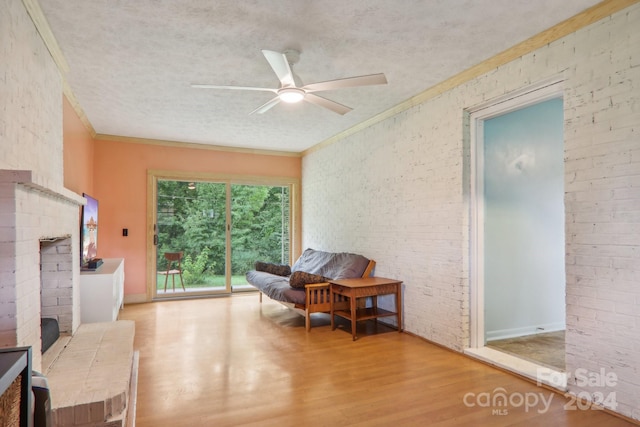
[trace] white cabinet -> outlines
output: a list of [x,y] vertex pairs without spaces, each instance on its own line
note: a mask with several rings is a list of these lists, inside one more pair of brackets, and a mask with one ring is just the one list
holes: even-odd
[[97,269],[93,271],[81,271],[80,278],[80,295],[81,323],[86,323],[112,321],[117,320],[118,314],[120,309],[123,305],[124,289],[124,258],[114,258],[112,259],[103,259],[103,264]]

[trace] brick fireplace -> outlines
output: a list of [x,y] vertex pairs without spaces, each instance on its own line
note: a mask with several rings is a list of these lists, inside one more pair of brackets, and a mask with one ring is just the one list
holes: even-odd
[[80,324],[79,282],[80,278],[79,209],[85,199],[32,171],[18,170],[0,170],[0,347],[33,346],[33,365],[35,370],[41,370],[41,317],[52,317],[58,319],[61,332],[73,334]]
[[41,317],[52,318],[57,321],[61,333],[71,334],[74,330],[73,325],[73,241],[70,235],[48,238],[40,240],[40,268],[41,290],[40,297]]

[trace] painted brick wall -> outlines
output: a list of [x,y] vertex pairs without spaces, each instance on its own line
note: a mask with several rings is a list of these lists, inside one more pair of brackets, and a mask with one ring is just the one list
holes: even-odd
[[40,239],[68,236],[71,246],[67,254],[71,268],[72,289],[67,289],[65,300],[67,308],[63,317],[63,330],[73,333],[80,323],[79,280],[79,208],[82,198],[63,187],[62,92],[61,79],[55,64],[20,0],[7,0],[0,8],[0,153],[0,255],[0,347],[33,346],[33,369],[40,370],[41,361],[40,342],[41,294]]
[[[577,393],[603,393],[605,398],[614,396],[617,410],[636,419],[640,418],[640,148],[640,6],[636,5],[625,12],[600,22],[580,32],[576,37],[575,55],[580,59],[567,70],[572,83],[568,86],[565,111],[565,168],[567,259],[567,340],[567,367],[570,373],[570,390]],[[588,386],[579,376],[582,368],[594,373],[614,374],[618,381],[607,385]]]
[[[34,368],[40,370],[40,322],[40,317],[56,317],[60,322],[60,332],[73,333],[80,326],[80,264],[78,200],[66,195],[60,195],[28,185],[5,183],[6,173],[0,173],[0,217],[0,251],[3,255],[0,266],[0,347],[30,346],[34,347],[33,358]],[[63,242],[48,247],[41,253],[40,241],[64,236]],[[41,291],[45,300],[49,299],[48,307],[42,307]],[[51,307],[51,297],[56,298],[57,308]],[[55,270],[57,274],[54,281],[49,274]],[[41,266],[41,256],[44,260]]]
[[57,68],[20,0],[6,0],[0,8],[0,147],[2,154],[0,158],[0,169],[35,170],[59,186],[63,186],[62,93],[62,82]]
[[593,373],[614,372],[620,380],[613,387],[588,388],[573,374],[569,387],[572,392],[615,392],[618,412],[640,420],[640,285],[640,101],[640,5],[636,5],[496,69],[424,103],[303,157],[303,246],[326,250],[358,252],[377,260],[376,275],[404,280],[404,325],[407,331],[459,351],[469,345],[469,154],[468,131],[464,110],[559,74],[565,79],[566,239],[567,370],[572,373],[584,368]]

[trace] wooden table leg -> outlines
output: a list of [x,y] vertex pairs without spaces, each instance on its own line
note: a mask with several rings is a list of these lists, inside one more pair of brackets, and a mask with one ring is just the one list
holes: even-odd
[[[378,298],[377,295],[374,295],[370,298],[372,298],[372,307],[374,311],[374,313],[377,313],[377,302]],[[377,327],[378,320],[376,316],[373,320],[374,320],[374,325]]]
[[397,318],[398,332],[402,332],[402,311],[401,290],[401,285],[400,283],[396,285],[396,308]]
[[356,334],[356,315],[357,311],[356,304],[356,298],[353,291],[352,293],[351,291],[350,300],[351,321],[352,333],[352,338],[354,342],[357,339]]
[[334,315],[335,317],[334,310],[334,299],[335,297],[333,291],[333,285],[330,284],[329,287],[330,308],[331,329],[332,331],[335,330],[335,326]]

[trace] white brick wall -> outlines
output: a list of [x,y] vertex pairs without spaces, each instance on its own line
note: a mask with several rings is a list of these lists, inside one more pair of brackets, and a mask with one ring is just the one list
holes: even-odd
[[20,0],[5,0],[0,8],[0,145],[1,153],[0,159],[0,169],[35,170],[61,187],[63,182],[62,95],[62,82],[57,68]]
[[[79,204],[82,198],[63,188],[62,82],[56,66],[20,0],[6,0],[0,9],[0,153],[0,277],[0,346],[33,346],[33,368],[40,371],[40,318],[41,308],[40,287],[40,239],[68,235],[72,246],[69,256],[73,283],[79,284]],[[79,289],[78,285],[66,297],[72,308],[63,320],[65,329],[75,330],[80,324]]]
[[[405,330],[459,351],[469,345],[469,157],[464,110],[560,73],[564,76],[566,181],[567,368],[570,373],[580,368],[613,371],[621,380],[613,387],[596,391],[616,393],[617,412],[640,420],[640,211],[640,5],[635,5],[391,118],[303,158],[303,246],[326,250],[359,252],[377,261],[376,274],[404,280]],[[593,391],[576,384],[575,377],[570,386],[571,392]]]

